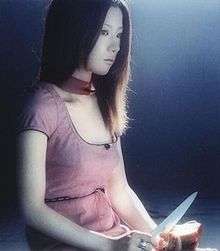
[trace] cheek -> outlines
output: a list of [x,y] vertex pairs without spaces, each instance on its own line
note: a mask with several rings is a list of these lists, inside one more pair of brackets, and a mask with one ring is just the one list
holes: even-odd
[[91,69],[92,66],[92,68],[101,67],[99,66],[103,65],[104,54],[103,51],[97,48],[93,48],[95,49],[90,53],[88,60],[88,65]]
[[90,54],[91,54],[91,58],[100,58],[104,56],[105,50],[107,45],[106,43],[107,41],[102,37],[100,37],[97,41]]
[[104,61],[99,58],[94,58],[94,57],[88,62],[88,66],[87,68],[88,70],[93,72],[94,73],[99,75],[103,75],[107,74],[110,68],[110,66],[106,64],[105,63]]
[[89,53],[88,61],[88,65],[87,69],[101,75],[103,75],[107,73],[110,67],[109,65],[105,64],[105,62],[103,61],[106,56],[105,48],[105,44],[104,41],[99,40],[93,48],[90,54]]
[[100,54],[99,50],[94,49],[90,55],[89,57],[89,61],[91,62],[95,62],[99,57],[99,52]]
[[96,69],[100,61],[100,59],[99,59],[97,54],[91,54],[88,59],[88,69],[93,71],[95,67]]
[[89,55],[88,60],[88,64],[91,65],[95,64],[98,60],[99,61],[101,51],[100,50],[98,47],[94,47],[90,54]]

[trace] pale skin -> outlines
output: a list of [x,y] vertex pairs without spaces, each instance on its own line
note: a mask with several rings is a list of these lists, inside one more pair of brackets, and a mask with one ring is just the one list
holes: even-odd
[[[121,219],[125,221],[133,232],[132,234],[123,234],[116,237],[107,236],[97,232],[86,229],[76,224],[50,208],[44,202],[44,198],[46,185],[45,180],[45,165],[47,145],[47,136],[39,131],[29,130],[20,133],[17,138],[18,168],[19,172],[18,177],[21,209],[27,224],[52,237],[66,244],[86,250],[103,251],[111,251],[115,250],[128,251],[141,251],[137,246],[141,238],[149,242],[152,241],[148,234],[157,226],[146,210],[136,194],[129,185],[127,181],[122,153],[120,149],[121,157],[121,161],[115,169],[115,172],[109,180],[108,184],[109,198],[113,207],[116,211]],[[65,103],[68,109],[70,115],[79,133],[87,142],[94,143],[111,142],[110,134],[105,127],[95,95],[89,96],[69,93],[54,85],[54,87]],[[105,63],[102,59],[111,58],[115,58],[120,48],[120,34],[122,31],[122,14],[120,9],[115,7],[111,7],[108,12],[103,27],[103,31],[89,56],[88,69],[81,68],[74,71],[72,76],[85,81],[90,81],[92,72],[102,75],[106,74],[112,66]]]

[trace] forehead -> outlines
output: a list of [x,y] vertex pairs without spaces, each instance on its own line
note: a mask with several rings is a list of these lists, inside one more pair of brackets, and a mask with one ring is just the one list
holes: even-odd
[[122,27],[123,21],[123,16],[120,8],[118,7],[110,7],[108,11],[105,19],[104,24],[109,24],[113,26],[115,26]]

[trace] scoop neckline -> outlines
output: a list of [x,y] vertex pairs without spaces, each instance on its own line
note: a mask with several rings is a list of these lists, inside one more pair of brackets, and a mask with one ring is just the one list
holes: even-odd
[[118,139],[118,137],[116,133],[115,134],[116,140],[109,143],[110,142],[102,143],[92,143],[87,141],[80,135],[73,122],[71,118],[68,110],[64,102],[59,94],[55,89],[53,86],[53,84],[48,82],[45,82],[45,86],[52,90],[52,91],[58,99],[60,102],[64,110],[66,115],[67,115],[69,123],[71,124],[71,129],[72,127],[73,132],[75,132],[79,139],[86,143],[86,144],[91,145],[102,146],[109,145],[113,145],[117,143]]

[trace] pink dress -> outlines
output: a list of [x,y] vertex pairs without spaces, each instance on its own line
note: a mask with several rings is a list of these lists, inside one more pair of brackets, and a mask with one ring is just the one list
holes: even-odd
[[[46,157],[46,180],[45,203],[51,208],[72,221],[85,228],[113,236],[119,235],[129,230],[128,226],[123,222],[112,208],[108,195],[107,182],[113,173],[114,169],[122,157],[120,142],[120,136],[116,136],[115,142],[103,144],[95,144],[85,141],[78,133],[71,119],[65,103],[50,83],[46,82],[40,82],[38,87],[28,97],[24,104],[21,114],[19,114],[17,125],[17,133],[30,129],[40,131],[46,134],[48,138]],[[26,225],[26,235],[31,250],[79,250],[78,248],[70,247],[55,240],[49,237]]]

